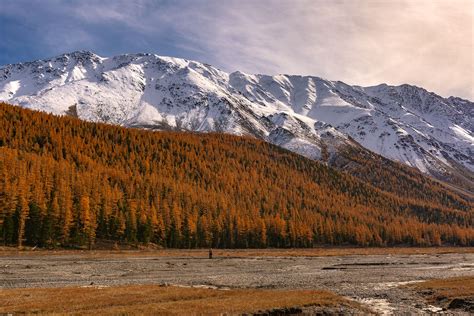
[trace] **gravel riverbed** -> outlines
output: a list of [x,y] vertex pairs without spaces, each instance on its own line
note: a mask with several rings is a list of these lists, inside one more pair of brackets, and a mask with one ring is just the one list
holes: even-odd
[[186,286],[202,286],[221,289],[232,288],[314,289],[329,290],[362,303],[381,314],[404,313],[422,313],[443,312],[440,308],[426,304],[422,297],[403,285],[430,279],[474,275],[474,253],[446,254],[380,255],[360,255],[316,257],[216,257],[212,260],[207,258],[170,256],[164,257],[157,256],[91,257],[81,254],[45,255],[9,254],[0,257],[0,288],[60,287],[69,286],[108,286],[132,284],[164,284]]

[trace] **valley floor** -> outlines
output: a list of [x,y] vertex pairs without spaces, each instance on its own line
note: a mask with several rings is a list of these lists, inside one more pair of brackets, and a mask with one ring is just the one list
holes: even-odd
[[[87,302],[94,302],[94,298],[101,297],[105,302],[112,297],[122,295],[124,303],[130,296],[129,312],[150,303],[150,297],[156,296],[156,301],[165,304],[156,309],[189,304],[198,304],[201,311],[208,310],[218,313],[223,311],[215,308],[228,301],[227,311],[242,312],[266,311],[277,308],[313,306],[313,311],[364,311],[364,307],[381,314],[400,313],[445,312],[441,309],[451,307],[449,313],[467,313],[472,306],[474,289],[465,284],[474,284],[474,248],[378,248],[370,249],[356,248],[276,250],[214,250],[214,259],[207,259],[207,250],[122,251],[18,251],[0,248],[0,313],[17,312],[59,311],[66,312],[87,312],[92,310],[64,310],[51,299],[61,291],[61,295],[83,298],[91,297]],[[242,301],[248,301],[248,297],[261,297],[257,304],[244,309],[238,309]],[[441,278],[457,278],[449,281],[421,282]],[[192,297],[185,299],[187,303],[173,304],[182,297]],[[140,293],[150,293],[145,297],[149,300],[140,299]],[[12,297],[24,297],[16,302]],[[268,302],[265,298],[271,297],[274,303]],[[27,306],[38,306],[29,310]],[[95,308],[102,305],[92,304]],[[289,300],[275,299],[279,297]]]

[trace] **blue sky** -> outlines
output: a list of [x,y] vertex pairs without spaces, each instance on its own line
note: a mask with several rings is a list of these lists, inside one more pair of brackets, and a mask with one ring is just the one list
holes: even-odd
[[227,71],[239,70],[250,73],[284,73],[312,75],[359,85],[372,85],[384,82],[391,84],[411,83],[446,96],[456,95],[474,100],[473,29],[473,1],[467,0],[261,0],[86,0],[79,1],[52,0],[0,0],[0,65],[49,57],[77,50],[89,50],[103,56],[137,52],[147,52],[203,61]]
[[[63,53],[78,50],[90,50],[102,55],[111,55],[132,52],[156,52],[160,54],[195,57],[180,47],[181,40],[179,34],[173,29],[173,25],[158,14],[171,9],[171,4],[178,1],[149,1],[148,3],[139,1],[87,1],[13,0],[0,1],[0,27],[2,31],[2,41],[0,41],[0,64],[11,63],[49,57]],[[143,27],[139,24],[135,25],[132,23],[139,23],[138,18],[143,18]]]

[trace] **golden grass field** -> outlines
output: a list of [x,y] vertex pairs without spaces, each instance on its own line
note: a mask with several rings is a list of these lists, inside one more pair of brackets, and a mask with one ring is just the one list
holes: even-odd
[[474,276],[468,276],[464,277],[460,277],[444,279],[437,279],[411,284],[408,286],[425,295],[430,303],[439,303],[441,302],[448,303],[454,299],[468,299],[474,301]]
[[335,308],[345,306],[355,309],[361,308],[359,304],[326,291],[302,290],[221,290],[151,285],[134,285],[128,286],[106,287],[102,288],[94,287],[40,288],[32,289],[5,289],[0,291],[0,313],[75,314],[113,315],[122,314],[138,315],[149,314],[178,314],[182,315],[201,314],[231,314],[252,313],[280,308],[311,306],[331,307]]

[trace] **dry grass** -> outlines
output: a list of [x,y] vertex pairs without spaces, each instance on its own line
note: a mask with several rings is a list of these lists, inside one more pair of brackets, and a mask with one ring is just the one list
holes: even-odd
[[[330,248],[320,247],[322,248],[298,249],[217,249],[213,250],[214,258],[223,257],[305,257],[334,256],[359,255],[398,255],[431,254],[468,253],[474,253],[474,247],[428,247],[424,248],[406,247],[391,247],[369,248],[345,247],[338,247]],[[188,250],[184,249],[136,250],[94,250],[90,251],[84,250],[44,250],[40,249],[19,251],[15,248],[9,247],[0,247],[0,257],[4,256],[19,255],[44,255],[48,256],[53,255],[75,255],[79,254],[88,257],[113,258],[142,256],[171,257],[194,257],[196,258],[208,256],[208,249],[198,249]]]
[[350,306],[354,308],[360,308],[358,304],[326,291],[302,290],[286,291],[280,290],[221,290],[175,287],[162,287],[155,285],[136,285],[102,288],[85,287],[22,289],[0,290],[0,313],[81,314],[94,314],[98,315],[127,314],[216,314],[227,313],[231,314],[248,313],[279,308],[302,306],[322,306],[327,307]]
[[408,285],[415,289],[419,292],[428,296],[429,300],[433,302],[443,300],[451,300],[455,298],[469,298],[474,299],[474,276],[468,276],[464,277],[460,277],[444,279],[437,279]]
[[462,310],[470,314],[474,314],[474,276],[467,276],[465,277],[460,277],[444,279],[437,279],[409,285],[408,287],[415,289],[416,292],[424,296],[427,301],[431,304],[440,306],[448,310]]

